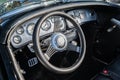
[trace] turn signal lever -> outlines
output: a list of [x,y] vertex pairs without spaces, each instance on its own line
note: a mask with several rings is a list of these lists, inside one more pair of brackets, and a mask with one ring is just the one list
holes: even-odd
[[120,20],[118,20],[114,18],[113,19],[112,17],[111,22],[114,24],[120,29]]
[[115,25],[107,29],[107,32],[109,32],[113,31],[117,26],[120,30],[120,21],[114,18],[113,19],[112,17],[111,22]]

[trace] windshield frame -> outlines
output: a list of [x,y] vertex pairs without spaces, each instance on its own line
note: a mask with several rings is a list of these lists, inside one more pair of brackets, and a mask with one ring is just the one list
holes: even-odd
[[[38,3],[40,4],[40,3],[45,3],[45,5],[43,6],[50,5],[50,4],[56,4],[56,3],[60,3],[61,2],[61,3],[68,3],[68,2],[77,2],[77,1],[81,1],[82,2],[82,1],[103,1],[103,0],[10,0],[10,1],[4,1],[4,3],[1,4],[0,6],[0,15],[15,9],[14,10],[22,7],[28,6],[35,3]],[[3,1],[2,2],[3,2]]]

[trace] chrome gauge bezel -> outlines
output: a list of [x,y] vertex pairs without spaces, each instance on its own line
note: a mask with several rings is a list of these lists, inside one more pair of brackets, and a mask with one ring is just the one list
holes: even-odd
[[[24,32],[24,28],[22,26],[16,30],[16,32],[18,35],[22,35]],[[19,31],[21,28],[22,32],[20,33]]]
[[32,28],[34,31],[35,24],[36,23],[29,23],[27,26],[26,30],[28,30],[26,32],[30,35],[32,36],[33,32],[33,30],[31,33],[29,29],[30,28]]
[[52,24],[51,21],[47,20],[46,20],[41,27],[41,28],[43,31],[47,31],[50,30],[50,29],[52,25],[50,24]]
[[[13,42],[17,44],[21,43],[22,42],[22,38],[18,35],[17,35],[13,37]],[[15,41],[15,38],[19,38],[20,41],[18,42]]]

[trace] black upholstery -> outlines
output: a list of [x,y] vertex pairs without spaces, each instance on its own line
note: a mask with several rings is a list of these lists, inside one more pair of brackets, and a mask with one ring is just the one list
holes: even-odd
[[114,62],[113,60],[113,62],[107,69],[109,70],[109,74],[113,80],[120,80],[120,56],[116,58]]
[[112,79],[103,75],[100,75],[93,80],[112,80]]
[[113,61],[113,63],[105,69],[108,70],[108,74],[104,74],[103,71],[101,75],[101,73],[94,79],[92,80],[120,80],[120,55],[119,57],[114,60],[116,61]]

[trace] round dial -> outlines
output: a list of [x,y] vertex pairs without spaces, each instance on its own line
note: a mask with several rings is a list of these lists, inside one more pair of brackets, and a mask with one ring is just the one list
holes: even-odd
[[52,23],[54,23],[54,26],[55,30],[64,30],[65,28],[64,23],[64,19],[62,17],[58,16],[52,16],[51,19]]
[[13,38],[13,42],[17,44],[19,44],[22,40],[20,36],[14,36]]
[[22,34],[24,33],[24,29],[25,28],[22,27],[18,28],[16,32],[21,35]]
[[51,27],[51,22],[47,20],[47,21],[44,22],[41,28],[42,28],[43,31],[48,31]]
[[29,35],[32,35],[33,33],[34,28],[35,24],[34,23],[30,23],[27,28],[27,31]]

